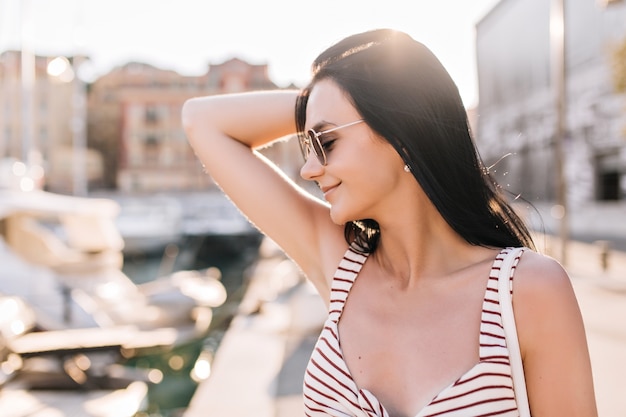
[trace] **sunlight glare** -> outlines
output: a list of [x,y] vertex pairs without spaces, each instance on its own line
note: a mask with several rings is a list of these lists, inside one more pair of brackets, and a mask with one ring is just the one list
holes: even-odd
[[47,73],[54,79],[58,80],[65,83],[71,82],[74,78],[74,72],[71,64],[67,58],[62,56],[60,56],[55,58],[48,64],[47,69]]
[[21,190],[26,192],[31,191],[33,191],[35,187],[35,183],[32,178],[27,177],[23,177],[20,181],[20,188]]
[[209,378],[211,374],[212,368],[211,370],[212,355],[208,352],[203,352],[198,358],[190,375],[195,382],[199,383]]
[[550,213],[552,217],[553,218],[558,220],[561,219],[565,216],[565,208],[561,205],[556,204],[551,207]]
[[99,296],[105,299],[114,299],[118,297],[122,294],[122,289],[117,283],[113,282],[108,282],[98,287],[96,291]]
[[182,369],[184,365],[184,359],[179,355],[174,355],[168,360],[168,364],[172,370],[178,371]]
[[148,379],[151,383],[156,384],[161,383],[163,379],[163,372],[157,369],[153,369],[149,371],[148,375]]
[[11,324],[11,330],[14,335],[19,335],[25,332],[26,326],[23,320],[14,320]]
[[21,176],[25,175],[27,170],[26,168],[26,164],[20,161],[15,161],[12,167],[13,174],[16,176]]

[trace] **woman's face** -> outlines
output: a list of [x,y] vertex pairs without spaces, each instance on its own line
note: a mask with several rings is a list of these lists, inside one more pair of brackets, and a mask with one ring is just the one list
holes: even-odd
[[[326,153],[327,163],[324,167],[313,154],[300,170],[302,178],[317,182],[331,208],[331,218],[337,224],[343,224],[349,221],[368,218],[377,220],[388,207],[389,199],[394,196],[400,182],[406,179],[408,174],[403,170],[404,163],[393,147],[385,140],[377,136],[366,123],[357,123],[320,136],[320,141]],[[316,83],[312,90],[307,103],[306,130],[313,128],[317,132],[348,124],[362,118],[345,94],[333,80],[325,79]]]

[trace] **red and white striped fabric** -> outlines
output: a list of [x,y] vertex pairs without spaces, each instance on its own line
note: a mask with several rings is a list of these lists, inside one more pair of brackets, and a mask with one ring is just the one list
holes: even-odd
[[[463,417],[496,416],[519,417],[514,395],[510,364],[498,299],[498,273],[503,259],[510,249],[503,249],[496,258],[492,266],[484,298],[480,334],[479,362],[455,382],[443,390],[414,417]],[[384,407],[371,392],[357,387],[343,358],[338,336],[337,327],[349,292],[367,257],[349,248],[335,273],[332,286],[329,316],[316,344],[305,373],[303,390],[305,414],[310,417],[327,416],[390,417]],[[518,257],[513,265],[517,265]]]

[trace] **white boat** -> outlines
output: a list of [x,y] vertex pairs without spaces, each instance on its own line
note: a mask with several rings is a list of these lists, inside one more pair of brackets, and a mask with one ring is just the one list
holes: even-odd
[[258,251],[263,236],[225,195],[217,190],[203,193],[191,194],[180,197],[184,208],[182,226],[182,233],[192,249],[196,258],[201,258],[218,255],[229,256],[249,251]]
[[[93,380],[92,369],[97,378],[110,378],[110,373],[99,373],[103,369],[113,369],[121,351],[126,355],[135,355],[145,349],[151,352],[157,349],[169,351],[172,346],[205,337],[212,319],[212,308],[219,306],[226,300],[226,291],[219,279],[220,271],[212,268],[201,271],[179,271],[137,286],[122,270],[124,242],[115,222],[120,207],[114,200],[100,198],[80,198],[39,191],[0,190],[0,293],[25,300],[32,308],[35,326],[40,331],[29,333],[14,342],[0,342],[0,370],[18,370],[20,376],[0,383],[0,408],[3,416],[17,417],[58,415],[77,416],[132,416],[145,400],[149,379],[131,379],[126,386],[115,386],[50,391],[30,389],[22,376],[28,374],[27,382],[56,386],[56,381],[67,381],[71,371],[84,372],[81,358],[86,355],[92,365],[87,367]],[[11,329],[24,330],[19,321],[11,321]],[[29,365],[13,365],[16,355]],[[48,359],[43,371],[39,370],[41,357]],[[46,369],[49,363],[57,365],[51,370]]]
[[117,193],[97,193],[118,203],[120,210],[114,222],[124,241],[123,256],[144,255],[150,256],[166,254],[168,247],[187,248],[185,255],[195,258],[207,252],[223,254],[237,253],[248,248],[258,248],[262,235],[225,195],[217,190],[202,192],[182,192],[169,194],[139,195],[128,195]]
[[0,393],[0,408],[3,417],[131,417],[136,416],[138,412],[145,410],[146,399],[148,387],[144,382],[136,381],[123,388],[112,390],[69,391],[49,390],[32,390],[13,385],[4,387]]
[[185,210],[182,225],[182,233],[186,236],[232,236],[252,234],[257,234],[258,232],[229,199],[222,193],[216,191],[195,195],[191,195],[184,199]]
[[41,321],[47,321],[47,328],[131,325],[144,329],[171,327],[178,329],[182,338],[195,337],[205,333],[211,320],[212,308],[225,302],[226,292],[219,279],[219,271],[212,269],[204,271],[181,271],[137,286],[122,270],[124,241],[116,225],[119,206],[114,200],[99,198],[84,198],[60,195],[41,191],[24,192],[11,190],[0,190],[0,217],[3,226],[0,253],[4,267],[0,269],[0,293],[23,296],[36,310]]
[[124,247],[123,251],[125,255],[145,254],[149,255],[162,253],[169,244],[177,245],[181,243],[182,233],[183,210],[179,201],[175,198],[162,195],[140,197],[120,196],[113,197],[120,206],[121,210],[115,221],[117,227],[124,241]]
[[[136,372],[125,372],[122,366],[111,363],[112,355],[121,356],[123,344],[139,342],[143,346],[149,346],[151,342],[131,328],[104,329],[100,328],[76,329],[53,331],[32,331],[36,325],[36,315],[20,297],[0,295],[0,409],[5,417],[49,416],[53,415],[68,416],[133,416],[145,406],[148,387],[147,382],[141,379],[129,379],[127,374],[135,376]],[[163,334],[158,337],[167,343],[168,336]],[[151,338],[155,332],[149,332]]]

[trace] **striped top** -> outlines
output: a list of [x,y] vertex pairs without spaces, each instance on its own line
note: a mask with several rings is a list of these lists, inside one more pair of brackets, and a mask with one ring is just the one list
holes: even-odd
[[[479,362],[431,400],[415,417],[436,416],[440,417],[519,416],[514,394],[509,358],[498,298],[498,275],[503,258],[510,249],[503,249],[494,260],[490,273],[483,303],[479,342]],[[344,360],[338,336],[338,323],[350,290],[368,256],[348,248],[333,278],[329,314],[312,354],[305,373],[303,389],[305,415],[311,417],[323,416],[390,417],[384,407],[371,392],[357,387]],[[522,252],[520,252],[513,265],[510,279],[512,288],[513,274]]]

